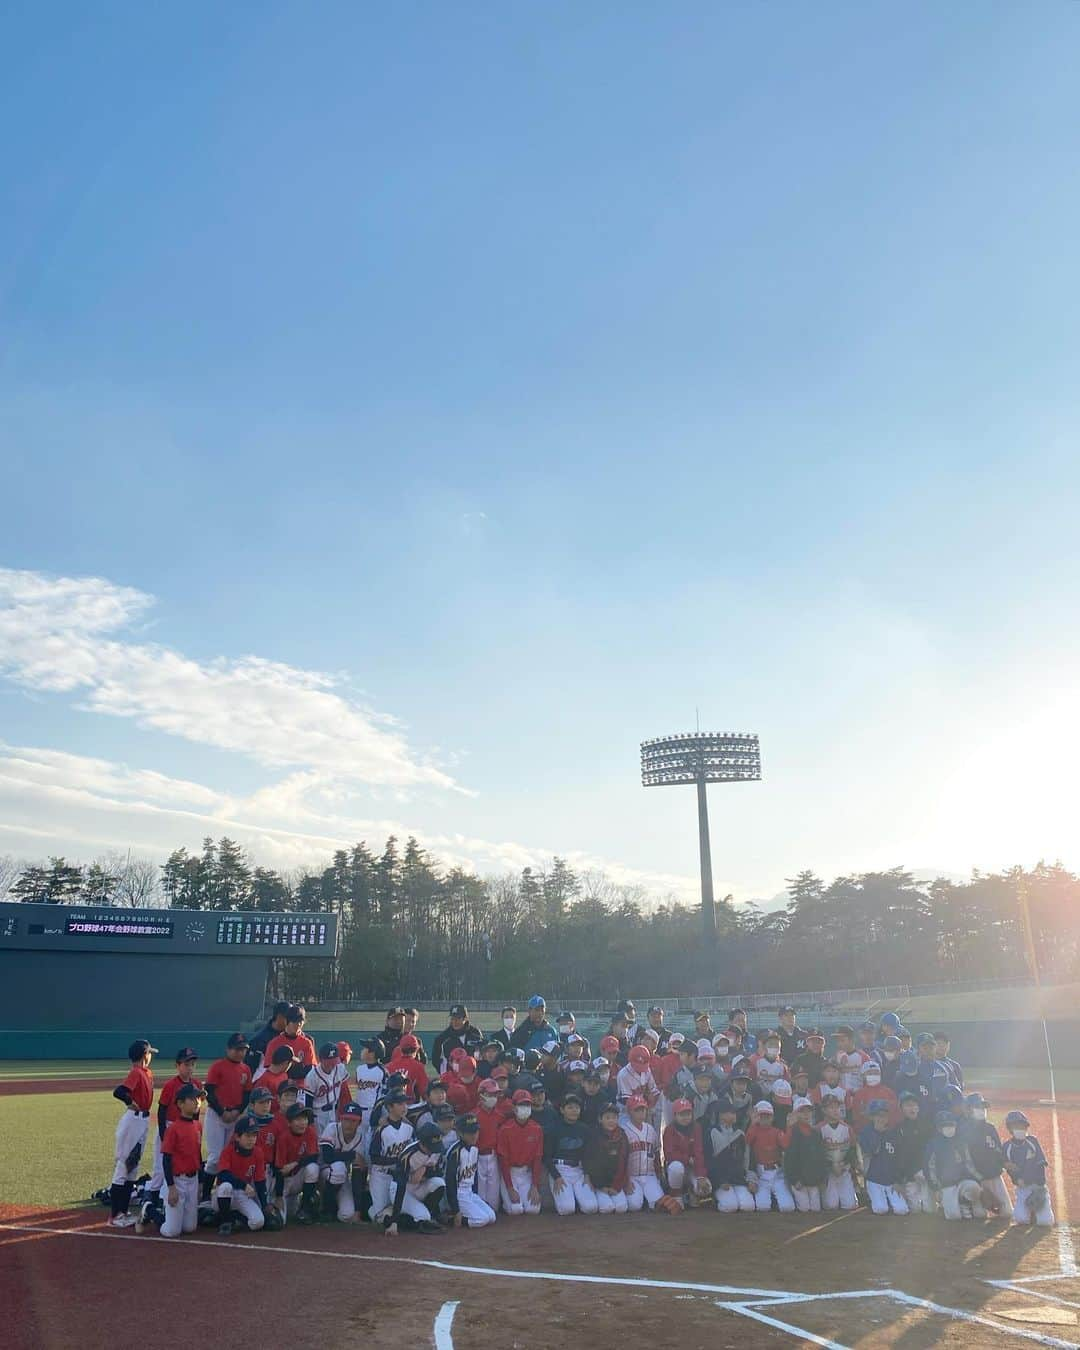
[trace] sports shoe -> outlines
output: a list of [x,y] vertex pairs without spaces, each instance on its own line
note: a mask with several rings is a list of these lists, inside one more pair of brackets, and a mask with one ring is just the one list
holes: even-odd
[[137,1222],[135,1216],[126,1213],[114,1216],[108,1221],[108,1225],[115,1228],[124,1229],[134,1226]]
[[233,1225],[230,1220],[226,1222],[223,1222],[218,1225],[217,1231],[220,1236],[228,1236],[232,1234],[233,1230]]
[[442,1234],[444,1230],[441,1225],[431,1220],[419,1220],[416,1225],[416,1231],[423,1234]]
[[317,1221],[315,1216],[311,1214],[306,1208],[301,1208],[297,1211],[296,1218],[296,1222],[301,1225],[308,1226],[315,1224]]

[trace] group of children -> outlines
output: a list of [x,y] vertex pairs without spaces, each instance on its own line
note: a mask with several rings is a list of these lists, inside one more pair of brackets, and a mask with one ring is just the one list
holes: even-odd
[[414,1028],[415,1010],[391,1008],[383,1034],[364,1043],[355,1059],[347,1042],[314,1043],[304,1032],[304,1009],[282,1002],[256,1037],[235,1033],[200,1082],[195,1049],[183,1047],[153,1113],[152,1170],[142,1189],[137,1216],[129,1213],[153,1106],[152,1045],[139,1039],[129,1049],[131,1072],[113,1092],[126,1108],[117,1128],[116,1163],[109,1199],[114,1227],[158,1225],[167,1238],[212,1223],[220,1234],[329,1219],[372,1222],[392,1236],[405,1229],[434,1234],[449,1226],[483,1227],[506,1215],[537,1214],[547,1202],[561,1215],[681,1210],[712,1203],[719,1212],[852,1210],[865,1203],[875,1214],[935,1213],[953,1220],[1011,1214],[1016,1223],[1052,1224],[1046,1157],[1023,1112],[1009,1111],[1003,1143],[980,1093],[965,1093],[963,1073],[944,1034],[911,1036],[892,1012],[856,1030],[840,1026],[828,1057],[824,1033],[797,1026],[794,1008],[782,1008],[776,1029],[754,1035],[739,1008],[716,1033],[707,1011],[694,1014],[694,1036],[671,1031],[659,1006],[639,1025],[633,1004],[620,1005],[594,1054],[569,1012],[549,1022],[543,997],[534,995],[520,1024],[515,1008],[503,1009],[501,1030],[485,1036],[456,1004],[428,1059]]

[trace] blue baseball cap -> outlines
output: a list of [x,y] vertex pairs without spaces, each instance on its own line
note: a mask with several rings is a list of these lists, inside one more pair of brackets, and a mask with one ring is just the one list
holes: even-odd
[[528,1009],[533,1009],[546,1007],[546,1001],[542,996],[535,994],[529,998],[527,1005]]

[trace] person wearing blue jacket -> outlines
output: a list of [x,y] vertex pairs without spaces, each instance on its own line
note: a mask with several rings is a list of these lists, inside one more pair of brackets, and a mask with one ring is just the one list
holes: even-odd
[[985,1218],[987,1213],[982,1201],[980,1181],[968,1147],[958,1135],[958,1119],[950,1110],[939,1110],[936,1119],[937,1132],[928,1147],[926,1171],[928,1181],[939,1193],[942,1211],[946,1219]]
[[[988,1101],[979,1092],[972,1092],[965,1099],[965,1115],[959,1123],[958,1136],[967,1146],[982,1186],[984,1202],[992,1213],[1007,1216],[1013,1206],[1002,1176],[1006,1162],[1003,1145],[997,1129],[987,1118]],[[996,1204],[988,1203],[991,1194],[995,1198]]]
[[889,1214],[908,1215],[909,1208],[897,1185],[900,1180],[898,1168],[898,1143],[895,1131],[889,1129],[889,1103],[880,1099],[875,1099],[869,1103],[868,1113],[871,1121],[859,1132],[858,1145],[862,1160],[862,1167],[873,1213],[877,1215]]
[[1013,1217],[1014,1223],[1027,1225],[1033,1223],[1043,1226],[1053,1225],[1054,1221],[1047,1184],[1047,1159],[1040,1143],[1030,1132],[1030,1121],[1022,1111],[1014,1110],[1006,1114],[1005,1125],[1010,1137],[1004,1147],[1006,1167],[1017,1188]]

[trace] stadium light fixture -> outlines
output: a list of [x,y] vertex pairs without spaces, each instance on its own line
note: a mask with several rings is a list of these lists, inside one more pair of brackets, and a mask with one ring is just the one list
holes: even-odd
[[715,944],[716,925],[706,789],[709,783],[757,781],[761,778],[760,749],[757,735],[748,733],[727,733],[697,732],[648,740],[641,743],[641,762],[642,784],[646,787],[695,784],[697,788],[703,934],[707,944]]

